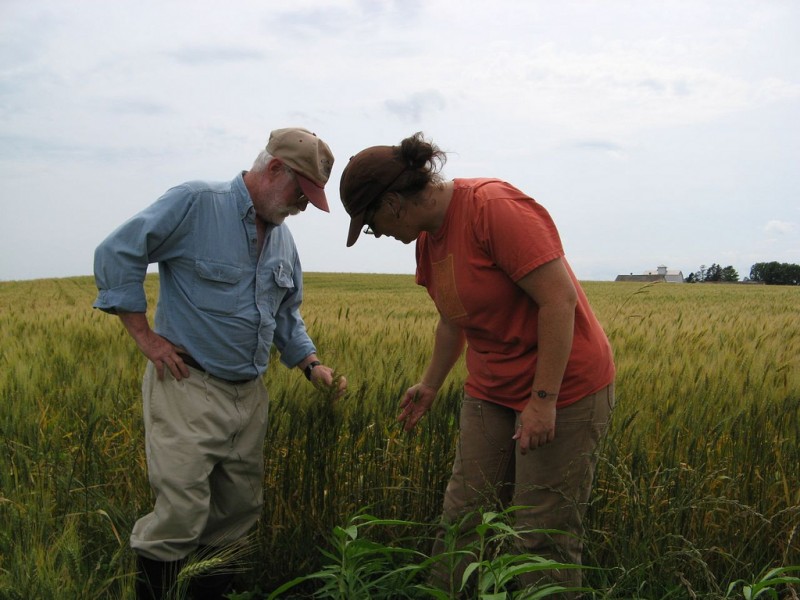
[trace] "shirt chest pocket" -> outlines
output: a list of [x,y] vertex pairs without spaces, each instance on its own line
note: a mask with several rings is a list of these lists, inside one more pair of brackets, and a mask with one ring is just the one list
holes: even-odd
[[195,264],[195,271],[193,295],[193,301],[199,309],[212,313],[228,315],[233,314],[237,308],[242,287],[241,282],[243,271],[240,267],[219,263],[197,260]]

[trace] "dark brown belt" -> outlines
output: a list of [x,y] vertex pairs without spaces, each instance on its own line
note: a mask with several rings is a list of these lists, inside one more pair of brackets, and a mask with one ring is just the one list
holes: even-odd
[[190,355],[186,353],[180,352],[178,354],[186,365],[207,374],[212,377],[229,384],[237,385],[251,382],[254,379],[231,380],[216,376],[209,373]]

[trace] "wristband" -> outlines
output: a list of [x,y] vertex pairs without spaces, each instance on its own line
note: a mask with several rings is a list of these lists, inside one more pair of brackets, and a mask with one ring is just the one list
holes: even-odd
[[320,361],[316,360],[308,364],[304,369],[304,373],[306,378],[310,381],[311,381],[311,377],[313,369],[314,368],[321,365],[322,363]]

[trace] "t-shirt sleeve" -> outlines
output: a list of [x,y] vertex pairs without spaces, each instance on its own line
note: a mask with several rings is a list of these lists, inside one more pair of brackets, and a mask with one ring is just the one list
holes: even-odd
[[481,187],[478,191],[475,234],[479,244],[492,259],[513,281],[517,281],[538,267],[559,257],[564,255],[563,247],[556,227],[547,210],[533,199],[507,183],[501,182],[494,182]]

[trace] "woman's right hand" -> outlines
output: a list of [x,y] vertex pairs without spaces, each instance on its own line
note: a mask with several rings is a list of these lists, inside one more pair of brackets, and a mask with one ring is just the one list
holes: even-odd
[[433,403],[438,392],[438,390],[424,383],[420,382],[409,388],[406,392],[400,404],[401,412],[397,420],[404,423],[404,431],[410,431],[414,428],[425,413],[429,410]]

